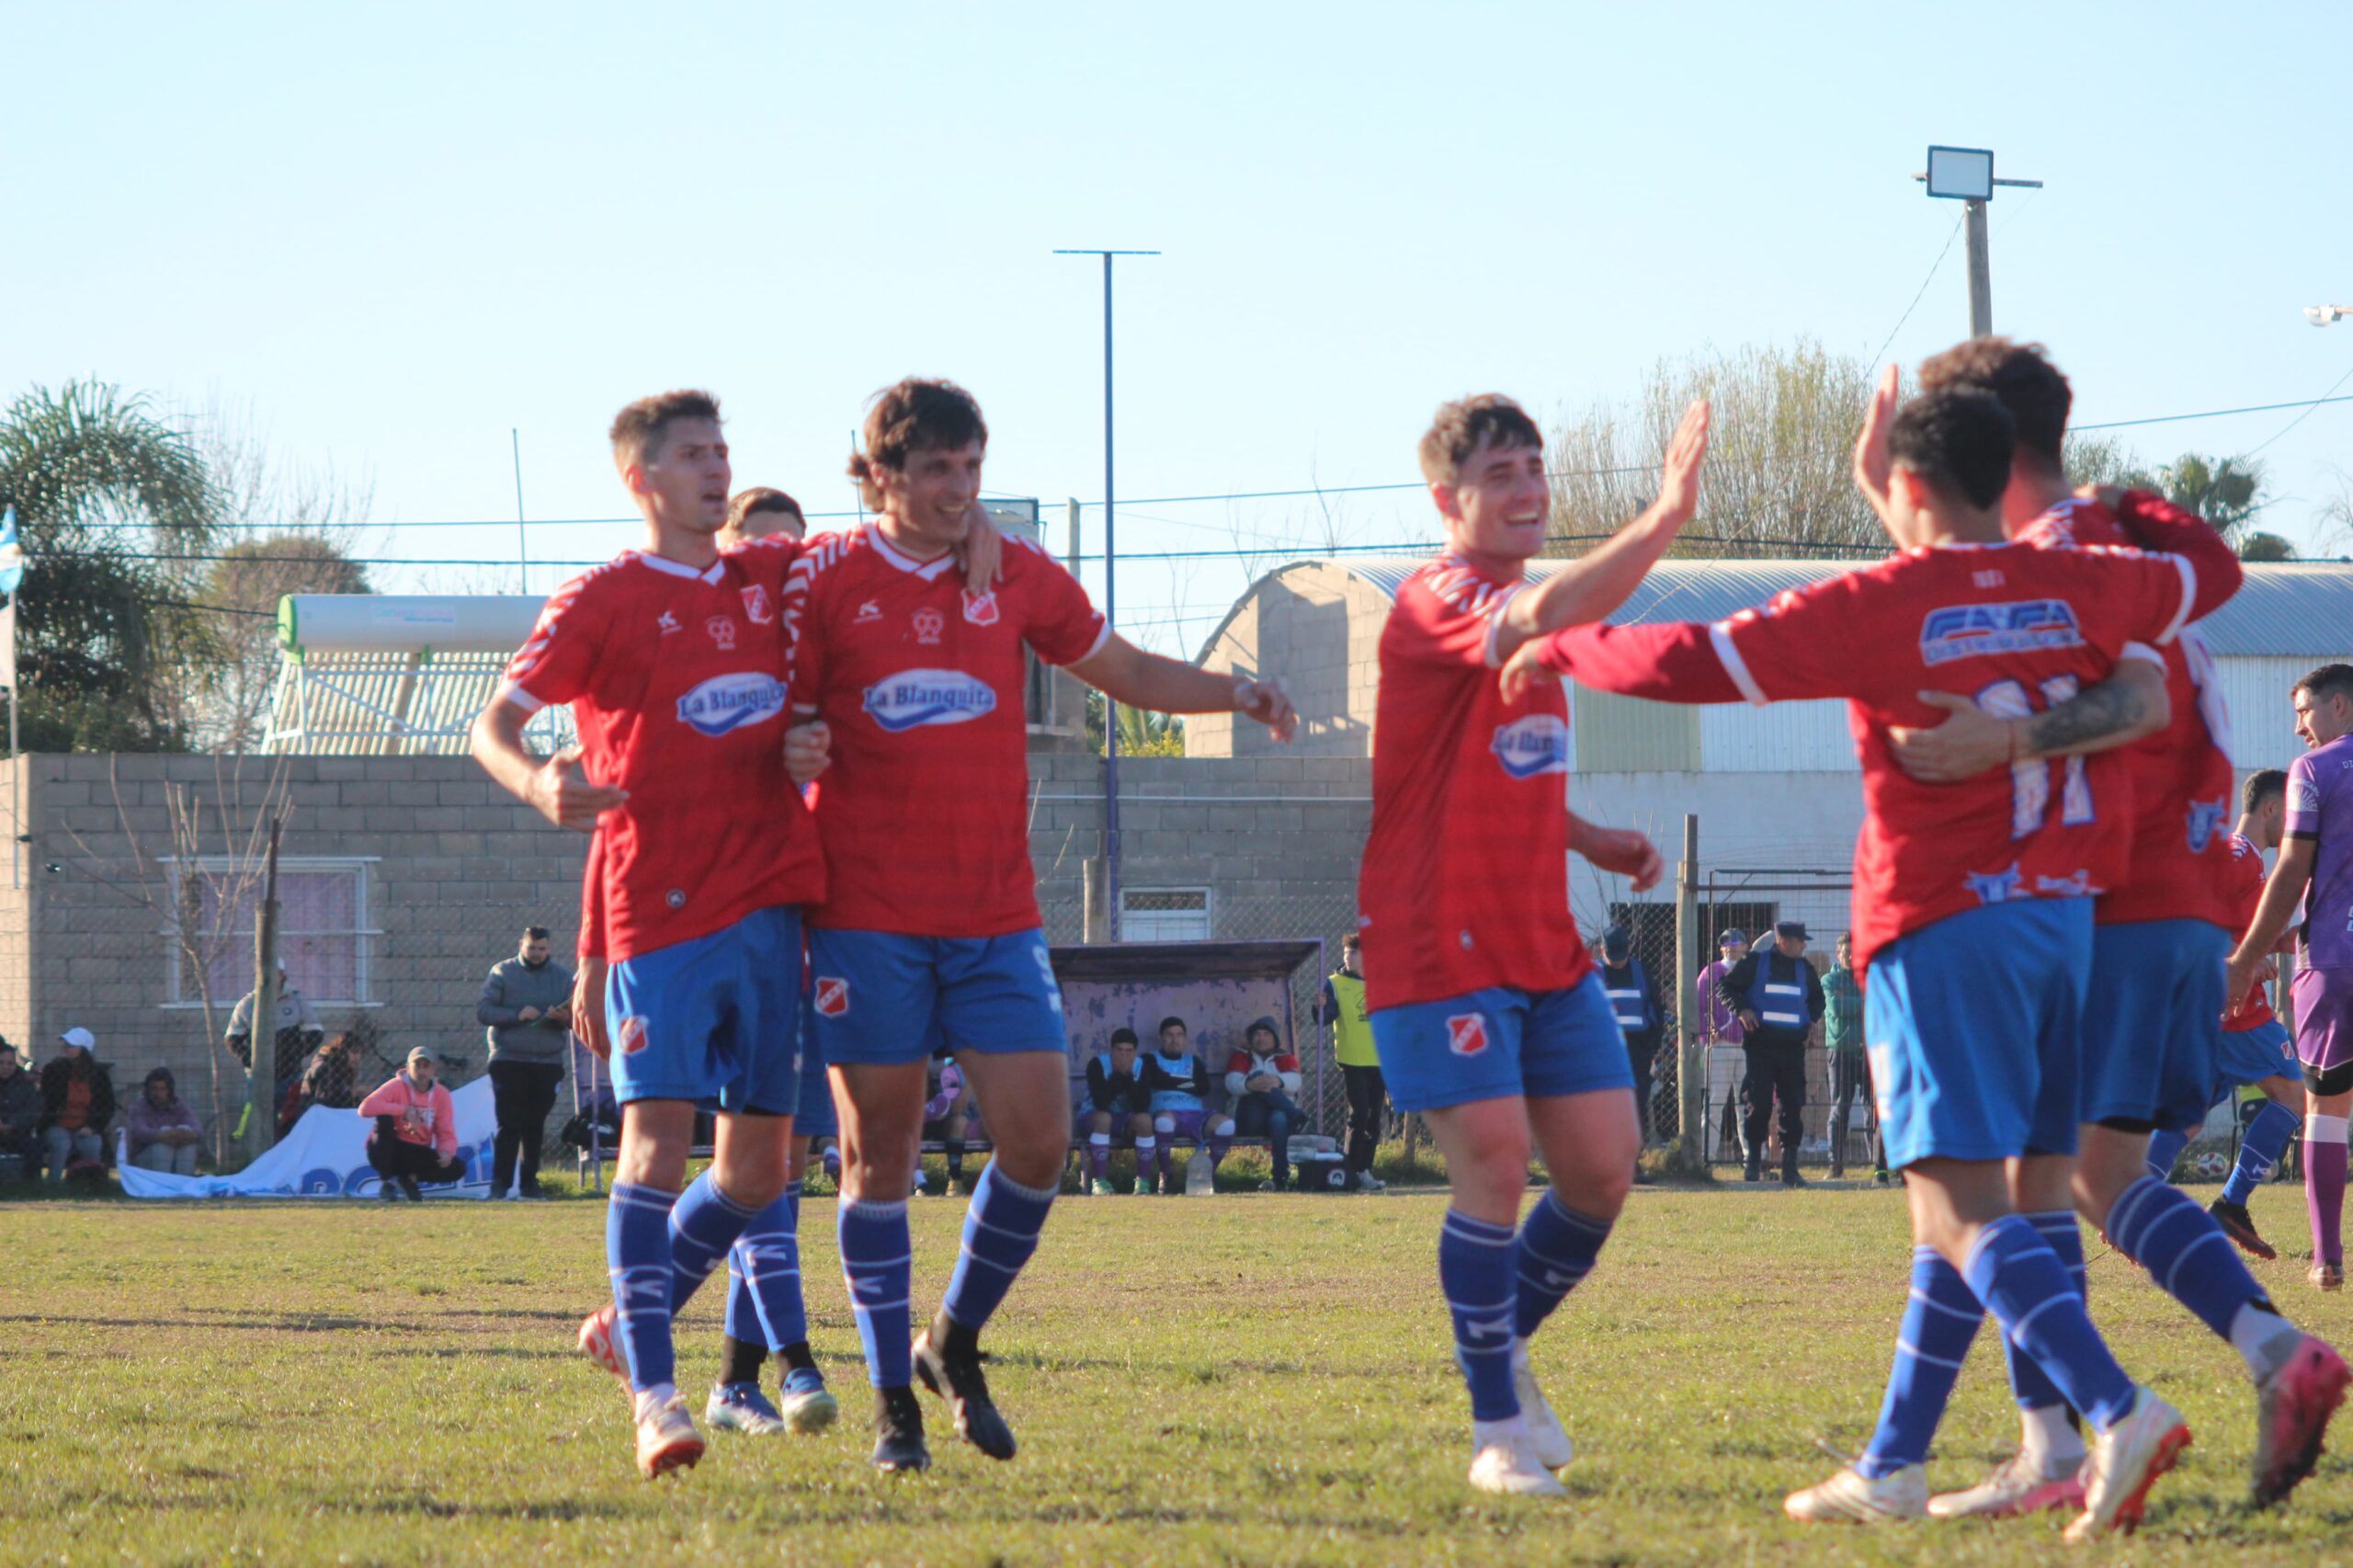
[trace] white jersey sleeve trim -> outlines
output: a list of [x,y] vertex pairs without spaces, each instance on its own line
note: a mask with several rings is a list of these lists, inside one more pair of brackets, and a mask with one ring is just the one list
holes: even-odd
[[2137,659],[2156,665],[2162,668],[2165,663],[2163,654],[2156,649],[2144,642],[2131,642],[2124,645],[2120,652],[2120,659]]
[[1085,653],[1069,661],[1070,665],[1082,663],[1096,656],[1107,646],[1113,634],[1113,629],[1107,619],[1103,623],[1095,641]]
[[1716,622],[1710,627],[1711,642],[1726,672],[1745,699],[1754,705],[1767,705],[1769,700],[1736,648],[1728,622]]
[[1524,579],[1497,590],[1495,596],[1485,608],[1488,623],[1483,655],[1486,668],[1499,668],[1502,662],[1498,650],[1498,638],[1502,618],[1507,606],[1529,585]]
[[535,713],[547,706],[543,700],[535,697],[518,684],[511,680],[501,684],[494,695],[494,700],[511,703],[528,713]]
[[2175,615],[2156,641],[2159,647],[2172,642],[2188,620],[2195,601],[2197,589],[2197,576],[2194,565],[2187,557],[2173,555],[2168,558],[2177,569],[2182,581],[2182,597]]

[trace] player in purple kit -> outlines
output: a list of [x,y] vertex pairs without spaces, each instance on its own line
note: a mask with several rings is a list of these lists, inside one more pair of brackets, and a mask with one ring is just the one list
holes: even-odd
[[2253,921],[2228,960],[2228,995],[2244,996],[2302,903],[2302,967],[2291,982],[2297,1053],[2306,1086],[2305,1185],[2314,1254],[2307,1278],[2318,1289],[2336,1291],[2343,1286],[2342,1214],[2347,1183],[2348,1112],[2353,1112],[2353,665],[2333,663],[2312,671],[2292,688],[2297,732],[2311,749],[2290,765],[2282,843]]

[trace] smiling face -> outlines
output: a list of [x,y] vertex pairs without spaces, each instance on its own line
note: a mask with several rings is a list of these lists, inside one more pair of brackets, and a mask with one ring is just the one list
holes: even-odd
[[874,481],[881,492],[893,544],[922,560],[936,557],[961,542],[969,530],[971,509],[979,494],[985,447],[977,439],[954,447],[917,447],[907,453],[903,467],[874,466]]
[[1457,550],[1493,562],[1520,562],[1540,552],[1552,506],[1542,447],[1526,442],[1483,440],[1461,464],[1454,483],[1432,483],[1431,494],[1444,520],[1449,545]]
[[669,423],[648,459],[624,467],[623,477],[644,516],[660,530],[703,538],[714,537],[726,522],[732,475],[728,448],[718,420],[683,417]]

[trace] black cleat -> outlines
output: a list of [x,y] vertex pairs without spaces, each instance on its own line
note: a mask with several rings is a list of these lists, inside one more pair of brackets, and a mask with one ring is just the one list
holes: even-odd
[[420,1203],[424,1200],[418,1183],[414,1176],[403,1176],[398,1178],[400,1188],[411,1202]]
[[2208,1211],[2222,1230],[2243,1250],[2260,1259],[2272,1260],[2278,1256],[2276,1250],[2259,1235],[2248,1211],[2245,1206],[2219,1198],[2209,1205]]
[[872,1459],[874,1467],[886,1473],[916,1472],[928,1470],[931,1460],[924,1437],[921,1407],[910,1386],[877,1389],[874,1425],[877,1436]]
[[948,1402],[958,1435],[990,1458],[1007,1461],[1015,1456],[1017,1445],[1009,1427],[992,1401],[978,1352],[958,1355],[934,1346],[932,1330],[928,1329],[913,1343],[912,1353],[915,1370],[924,1386]]

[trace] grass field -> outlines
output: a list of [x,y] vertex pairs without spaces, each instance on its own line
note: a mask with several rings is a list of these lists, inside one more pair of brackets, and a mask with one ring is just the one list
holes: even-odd
[[[1011,1465],[988,1462],[934,1423],[933,1472],[892,1482],[867,1468],[866,1400],[824,1202],[808,1215],[814,1344],[845,1403],[845,1424],[822,1437],[723,1441],[683,1481],[637,1481],[620,1394],[571,1349],[573,1325],[604,1293],[601,1206],[586,1199],[538,1205],[176,1207],[65,1200],[0,1205],[0,1557],[14,1561],[467,1562],[872,1562],[884,1563],[2012,1562],[2061,1554],[2054,1519],[1995,1526],[1802,1530],[1779,1517],[1780,1494],[1831,1470],[1814,1440],[1858,1448],[1873,1416],[1908,1261],[1899,1192],[1733,1188],[1638,1191],[1600,1268],[1539,1342],[1539,1369],[1580,1449],[1565,1506],[1504,1502],[1466,1491],[1466,1403],[1451,1363],[1432,1263],[1439,1196],[1065,1199],[996,1330],[994,1383],[1024,1443]],[[2353,1553],[2353,1466],[2332,1455],[2286,1510],[2256,1516],[2242,1506],[2253,1409],[2237,1358],[2116,1257],[2093,1264],[2093,1306],[2130,1369],[2188,1413],[2199,1438],[2133,1543],[2093,1549],[2101,1561],[2312,1564]],[[2014,1431],[1995,1346],[1982,1335],[1930,1472],[1937,1484],[1966,1483]],[[914,1203],[919,1307],[945,1283],[962,1205],[937,1199]],[[2290,1258],[2260,1268],[2288,1308],[2321,1332],[2353,1340],[2353,1298],[2315,1296]],[[719,1293],[707,1290],[683,1319],[681,1380],[700,1393],[715,1363]],[[2272,1187],[2256,1206],[2267,1233],[2292,1242],[2303,1228],[2299,1192]]]

